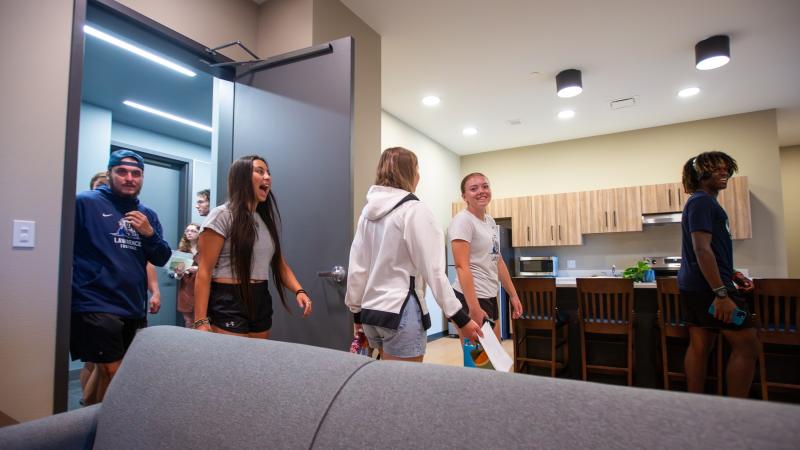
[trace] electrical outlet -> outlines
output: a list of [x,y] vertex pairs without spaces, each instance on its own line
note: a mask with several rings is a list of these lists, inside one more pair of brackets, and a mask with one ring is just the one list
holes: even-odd
[[576,267],[576,260],[567,260],[567,268],[570,269],[575,269]]

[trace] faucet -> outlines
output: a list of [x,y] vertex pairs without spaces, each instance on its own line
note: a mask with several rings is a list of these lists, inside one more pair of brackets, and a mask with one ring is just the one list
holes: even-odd
[[611,276],[614,277],[616,276],[616,266],[613,264],[612,263],[611,270]]

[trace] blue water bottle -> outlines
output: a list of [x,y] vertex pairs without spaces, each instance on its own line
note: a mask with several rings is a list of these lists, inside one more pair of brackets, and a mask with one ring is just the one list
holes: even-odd
[[476,345],[469,341],[471,340],[464,338],[462,347],[463,353],[464,367],[476,367],[473,358],[472,360],[471,351],[476,349]]

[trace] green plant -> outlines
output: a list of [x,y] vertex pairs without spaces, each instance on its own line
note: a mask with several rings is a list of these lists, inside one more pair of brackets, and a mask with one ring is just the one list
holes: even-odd
[[631,279],[636,282],[643,282],[645,278],[646,273],[651,269],[648,263],[644,261],[639,261],[636,265],[625,269],[623,273],[623,277],[627,279]]

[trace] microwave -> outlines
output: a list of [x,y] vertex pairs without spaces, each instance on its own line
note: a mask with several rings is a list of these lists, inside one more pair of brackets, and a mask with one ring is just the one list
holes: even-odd
[[537,256],[531,257],[527,256],[519,256],[516,261],[517,277],[556,277],[558,272],[558,257],[554,256],[541,257]]

